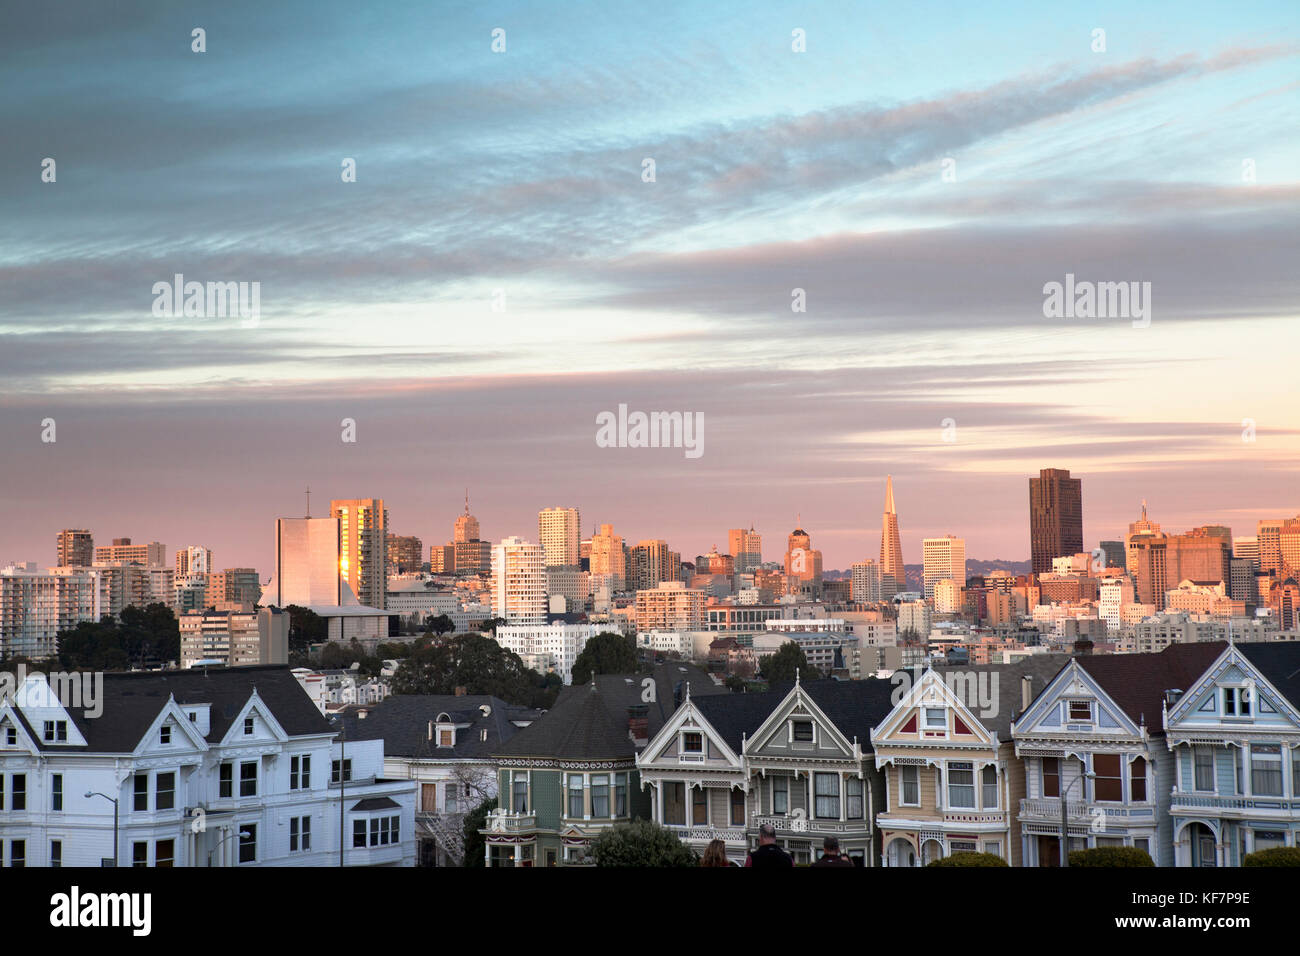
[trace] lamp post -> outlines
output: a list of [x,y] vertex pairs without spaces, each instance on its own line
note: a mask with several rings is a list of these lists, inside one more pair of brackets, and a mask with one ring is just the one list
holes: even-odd
[[1096,775],[1093,771],[1085,771],[1063,790],[1061,798],[1061,814],[1060,851],[1061,867],[1068,868],[1068,839],[1067,806],[1068,795],[1073,786],[1085,779],[1095,779]]
[[235,832],[228,834],[219,840],[208,852],[208,867],[212,867],[212,858],[214,853],[223,846],[226,841],[243,836],[247,829],[247,827],[240,826]]
[[93,796],[99,796],[112,802],[114,807],[113,863],[114,868],[118,868],[119,864],[118,850],[119,842],[119,799],[103,793],[90,791],[85,793],[85,798],[89,799]]

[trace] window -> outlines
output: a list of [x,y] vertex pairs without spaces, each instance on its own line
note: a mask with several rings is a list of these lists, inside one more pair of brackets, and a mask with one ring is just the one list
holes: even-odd
[[730,824],[734,827],[744,826],[746,822],[746,802],[744,790],[738,788],[733,788],[730,792]]
[[1043,794],[1044,798],[1056,798],[1061,796],[1060,787],[1060,758],[1052,757],[1044,757],[1042,761]]
[[628,816],[627,801],[627,775],[620,774],[615,776],[615,817],[620,818]]
[[830,773],[814,773],[814,793],[815,797],[814,808],[815,816],[819,819],[838,819],[840,815],[840,778],[838,774]]
[[1150,855],[1150,842],[1148,838],[1139,838],[1134,841],[1135,848]]
[[772,813],[778,815],[784,815],[788,813],[789,795],[789,777],[774,777],[772,781]]
[[706,825],[708,821],[707,792],[702,786],[691,790],[692,798],[692,823],[695,825]]
[[1285,846],[1286,834],[1281,831],[1254,830],[1253,835],[1253,850],[1257,851]]
[[573,817],[584,817],[584,782],[581,774],[571,774],[568,778],[568,816]]
[[700,754],[703,750],[703,738],[701,733],[695,732],[687,732],[682,735],[682,752],[692,754]]
[[[0,810],[4,810],[4,783],[5,779],[3,774],[0,774]],[[2,849],[2,844],[0,844],[0,849]]]
[[300,755],[291,757],[290,770],[290,789],[310,789],[310,775],[311,759],[310,755]]
[[290,818],[290,843],[289,848],[290,852],[304,852],[310,850],[310,830],[311,820],[309,816]]
[[155,810],[166,810],[173,809],[175,805],[175,772],[157,773],[155,785],[156,789],[155,798]]
[[862,779],[855,776],[851,776],[846,779],[846,818],[856,820],[864,819],[864,783]]
[[51,780],[51,807],[52,811],[63,811],[63,774],[53,774]]
[[1130,765],[1130,802],[1145,802],[1147,798],[1146,793],[1146,760],[1142,757],[1136,757]]
[[449,729],[439,730],[439,747],[449,747],[453,746],[453,731]]
[[220,765],[219,774],[219,798],[231,798],[233,795],[233,764],[229,762],[225,762]]
[[1251,794],[1259,796],[1282,796],[1281,747],[1276,744],[1252,744],[1250,748],[1251,772]]
[[1096,776],[1093,782],[1094,799],[1098,801],[1121,802],[1123,798],[1123,790],[1121,774],[1121,758],[1119,754],[1093,754],[1093,770]]
[[951,840],[950,843],[950,853],[967,852],[975,852],[979,849],[976,841]]
[[172,868],[174,865],[174,840],[168,839],[155,841],[155,867],[162,868]]
[[197,712],[188,712],[188,718],[190,722],[195,723],[197,722]]
[[341,777],[340,776],[340,760],[335,760],[331,762],[331,783],[350,782],[352,779],[352,762],[350,759],[342,760]]
[[58,840],[50,842],[50,864],[51,868],[61,868],[62,864],[62,842]]
[[12,840],[10,843],[10,866],[14,868],[25,868],[25,840]]
[[998,805],[998,789],[997,768],[992,765],[986,765],[981,769],[982,789],[982,809],[996,809]]
[[160,744],[169,744],[171,741],[171,729],[170,725],[165,725],[160,728]]
[[1070,700],[1068,703],[1068,720],[1074,722],[1092,722],[1092,702],[1087,700]]
[[527,812],[528,780],[526,772],[515,771],[512,780],[513,793],[512,808],[517,814]]
[[684,826],[686,822],[685,811],[685,784],[680,782],[666,782],[664,786],[664,824],[669,825]]
[[[448,784],[445,788],[445,793],[444,800],[446,813],[457,813],[459,792],[457,785],[453,784]],[[466,796],[468,801],[470,794],[467,786],[466,791]]]
[[594,818],[606,818],[610,817],[609,782],[609,775],[594,775],[591,779],[591,794],[592,808],[591,813]]
[[801,720],[796,721],[792,721],[792,739],[797,742],[812,742],[814,738],[813,725],[811,721]]
[[919,768],[915,766],[905,766],[899,767],[900,773],[901,789],[900,800],[901,804],[909,806],[919,806],[920,802],[919,791]]
[[356,819],[353,825],[353,839],[352,846],[355,848],[363,848],[367,845],[366,832],[366,821],[363,819]]
[[1000,841],[993,841],[989,842],[985,842],[983,846],[983,852],[996,856],[1001,857],[1001,845]]
[[946,731],[947,727],[946,712],[944,708],[933,708],[927,707],[923,709],[923,728],[928,731]]
[[136,773],[133,779],[133,811],[148,811],[148,773]]
[[67,733],[67,721],[62,721],[48,720],[43,722],[43,737],[46,742],[67,742],[68,738]]
[[1198,746],[1193,748],[1194,778],[1194,787],[1195,791],[1210,792],[1214,791],[1214,754],[1212,749],[1208,747]]
[[1300,796],[1300,745],[1296,745],[1291,748],[1292,772],[1293,796]]
[[240,766],[240,797],[257,796],[257,762],[243,762]]
[[148,868],[148,842],[139,841],[132,844],[132,864],[133,868]]
[[1223,687],[1222,691],[1223,695],[1223,713],[1225,717],[1249,717],[1251,713],[1251,694],[1247,687]]
[[243,824],[239,832],[239,863],[251,863],[256,862],[256,824]]
[[949,806],[962,809],[975,809],[975,799],[974,771],[972,762],[950,762],[948,766],[948,792]]
[[17,732],[15,727],[6,727],[5,731],[6,733],[6,744],[10,746],[17,746]]
[[[252,735],[254,732],[254,717],[246,717],[244,720],[243,731],[245,735]],[[241,853],[242,851],[242,843],[241,845]]]
[[370,846],[384,846],[398,842],[400,816],[370,818]]

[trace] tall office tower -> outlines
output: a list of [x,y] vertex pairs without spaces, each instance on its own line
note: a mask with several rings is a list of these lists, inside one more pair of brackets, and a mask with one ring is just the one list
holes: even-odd
[[431,546],[429,555],[430,569],[431,573],[448,573],[455,570],[455,548],[453,544]]
[[382,609],[386,606],[386,578],[388,514],[382,499],[333,499],[330,504],[331,516],[339,520],[340,572],[360,602],[365,606]]
[[325,518],[281,518],[276,520],[275,563],[274,576],[262,596],[262,603],[268,607],[356,605],[356,596],[341,574],[340,520],[335,517]]
[[752,525],[750,529],[746,530],[742,528],[728,530],[728,551],[734,557],[736,573],[743,574],[751,571],[762,563],[761,552],[761,535],[755,531]]
[[821,552],[811,547],[810,535],[798,526],[788,537],[784,565],[787,584],[787,593],[812,597],[819,596],[821,587],[823,566]]
[[507,537],[491,549],[492,585],[492,612],[494,617],[502,618],[509,624],[546,624],[548,610],[547,587],[548,583],[544,549],[518,537]]
[[178,549],[175,558],[175,575],[177,579],[187,578],[192,576],[209,574],[215,570],[213,563],[211,550],[198,546],[192,546]]
[[462,543],[480,540],[480,527],[478,519],[469,513],[468,496],[466,492],[464,513],[455,519],[453,533],[453,543]]
[[1253,536],[1249,537],[1233,537],[1233,557],[1251,561],[1258,569],[1260,556],[1258,537]]
[[1281,571],[1280,533],[1284,523],[1283,519],[1266,519],[1258,521],[1257,528],[1257,538],[1260,570],[1278,575]]
[[882,535],[879,566],[881,585],[881,600],[890,600],[896,593],[906,590],[906,582],[902,550],[892,484],[892,476],[887,476],[885,504],[882,520]]
[[1259,599],[1256,581],[1257,566],[1254,561],[1247,557],[1238,557],[1234,556],[1231,560],[1230,568],[1229,595],[1232,600],[1242,601],[1251,605],[1257,605]]
[[1137,521],[1129,524],[1129,533],[1125,536],[1125,546],[1126,570],[1136,581],[1138,554],[1137,549],[1143,538],[1160,535],[1161,531],[1160,525],[1148,519],[1147,503],[1144,498],[1141,509],[1141,518]]
[[1288,578],[1300,576],[1300,516],[1284,521],[1279,531],[1278,538],[1278,547],[1281,567],[1280,576],[1284,578]]
[[1124,542],[1117,540],[1099,541],[1099,548],[1103,553],[1105,568],[1126,568],[1126,559]]
[[1034,574],[1052,572],[1052,558],[1080,553],[1083,548],[1081,478],[1071,478],[1068,469],[1041,469],[1039,478],[1029,478],[1031,547],[1031,569]]
[[151,542],[145,545],[133,545],[130,538],[114,538],[111,546],[102,546],[94,549],[94,562],[107,564],[118,563],[140,564],[149,567],[160,567],[166,565],[166,549],[164,544],[157,542]]
[[1230,529],[1224,526],[1201,526],[1183,534],[1167,536],[1167,587],[1173,589],[1182,581],[1189,580],[1199,583],[1219,583],[1228,584],[1231,576],[1232,538]]
[[387,537],[387,565],[389,574],[403,574],[420,572],[423,561],[423,545],[421,539],[415,536],[402,536],[390,534]]
[[593,576],[607,576],[612,591],[623,591],[627,584],[623,539],[614,533],[611,524],[602,524],[598,533],[591,537],[590,572]]
[[966,580],[965,566],[966,558],[966,544],[963,538],[948,535],[940,538],[923,538],[923,583],[925,599],[933,603],[935,596],[935,586],[939,581],[952,580],[958,588],[965,586]]
[[207,584],[205,598],[205,607],[213,607],[225,604],[257,605],[261,601],[262,589],[259,576],[255,568],[228,568],[207,575]]
[[539,541],[545,552],[547,566],[567,566],[578,567],[580,562],[580,513],[578,508],[549,507],[539,512],[538,517]]
[[628,588],[632,590],[654,589],[660,582],[677,580],[680,574],[679,560],[674,560],[674,553],[669,550],[666,541],[659,539],[642,540],[630,550],[627,574]]
[[1138,603],[1153,605],[1157,611],[1163,610],[1169,578],[1167,565],[1168,551],[1168,537],[1164,533],[1147,531],[1129,536],[1128,555],[1133,562],[1133,575]]
[[879,568],[875,561],[868,560],[863,562],[855,563],[851,566],[850,593],[850,601],[858,604],[879,602],[881,598],[881,585]]
[[57,567],[90,567],[94,560],[94,545],[91,531],[82,529],[64,529],[57,535]]

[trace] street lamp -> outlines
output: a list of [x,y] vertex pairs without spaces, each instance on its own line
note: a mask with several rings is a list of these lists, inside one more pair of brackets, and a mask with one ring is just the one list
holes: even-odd
[[1068,794],[1075,784],[1085,779],[1095,779],[1097,773],[1085,770],[1082,774],[1070,783],[1064,790],[1061,797],[1060,864],[1063,868],[1068,867],[1068,839],[1067,806]]
[[89,799],[94,796],[98,796],[111,801],[114,807],[114,826],[113,849],[113,865],[115,869],[119,866],[118,850],[119,842],[118,836],[119,830],[119,813],[118,809],[119,803],[118,799],[103,793],[97,792],[89,791],[85,793],[85,798]]
[[208,851],[208,867],[212,867],[212,858],[214,853],[223,846],[226,841],[243,836],[248,829],[246,826],[241,826],[238,830],[223,837]]

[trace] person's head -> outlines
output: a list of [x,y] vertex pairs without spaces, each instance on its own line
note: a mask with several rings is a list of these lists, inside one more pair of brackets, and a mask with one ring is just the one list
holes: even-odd
[[826,836],[823,842],[823,853],[827,856],[835,856],[839,855],[839,846],[838,839],[833,836]]
[[724,867],[728,866],[724,842],[720,839],[713,839],[708,845],[703,855],[700,865],[706,867]]
[[760,846],[764,845],[775,844],[776,840],[776,831],[774,826],[770,824],[762,824],[759,829],[759,842]]

